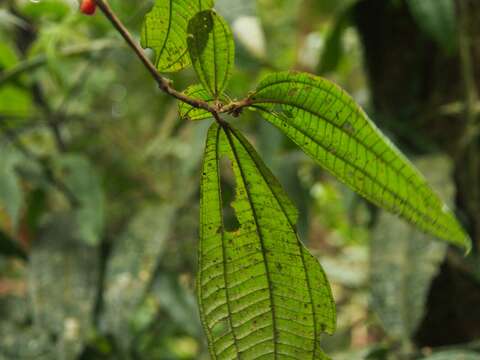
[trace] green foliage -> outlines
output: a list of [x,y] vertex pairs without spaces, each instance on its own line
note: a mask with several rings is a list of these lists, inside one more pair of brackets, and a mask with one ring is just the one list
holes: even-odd
[[344,49],[343,36],[349,24],[351,13],[351,8],[348,8],[337,18],[335,23],[329,32],[326,39],[324,51],[322,53],[318,69],[318,74],[324,74],[335,70],[337,67],[343,55]]
[[400,152],[378,129],[354,100],[335,84],[327,80],[307,74],[286,72],[269,75],[260,82],[254,94],[250,96],[253,104],[252,108],[258,110],[262,116],[280,129],[311,157],[354,190],[374,203],[392,212],[400,215],[423,230],[452,243],[470,249],[470,240],[449,209],[431,189],[427,182],[406,158]]
[[219,99],[228,83],[230,78],[235,56],[233,37],[229,28],[224,19],[214,11],[210,10],[199,12],[199,13],[190,20],[188,27],[189,38],[188,39],[188,45],[191,61],[200,80],[203,85],[215,99]]
[[17,228],[19,217],[19,213],[21,208],[23,197],[20,186],[18,177],[15,170],[15,164],[19,157],[17,153],[9,146],[0,146],[0,151],[3,155],[0,159],[0,211],[2,210],[6,211],[13,229]]
[[153,278],[158,259],[164,254],[166,245],[166,239],[170,229],[175,208],[171,206],[161,206],[157,207],[148,207],[139,211],[138,215],[131,222],[125,232],[117,241],[117,245],[112,253],[105,273],[106,285],[104,296],[105,310],[102,317],[102,328],[122,339],[121,347],[127,350],[131,343],[132,339],[128,338],[127,326],[134,321],[138,307],[145,293]]
[[104,224],[104,201],[102,188],[98,177],[93,167],[87,159],[81,156],[69,154],[56,159],[56,164],[65,175],[65,183],[67,187],[75,196],[78,203],[74,213],[75,215],[75,223],[78,230],[78,236],[90,245],[95,245],[99,243]]
[[[278,183],[243,136],[235,130],[213,124],[209,132],[205,154],[201,189],[201,235],[199,257],[198,292],[203,321],[208,335],[212,358],[229,359],[244,356],[248,358],[275,358],[282,355],[298,359],[326,359],[320,348],[319,339],[322,332],[334,333],[335,325],[335,308],[328,282],[318,262],[302,245],[295,232],[297,212]],[[224,155],[231,161],[236,180],[236,197],[233,205],[240,228],[229,232],[225,227],[222,209],[219,162]]]
[[448,351],[440,352],[435,354],[424,358],[426,360],[478,360],[480,357],[478,353],[466,351],[460,351],[450,350],[452,351]]
[[167,72],[172,72],[180,70],[190,65],[191,61],[188,53],[187,38],[188,23],[200,10],[212,8],[213,4],[213,0],[160,0],[155,2],[153,9],[146,15],[144,24],[142,28],[142,46],[145,48],[150,48],[155,51],[155,64],[160,71]]
[[[53,216],[42,230],[44,235],[34,246],[30,255],[30,287],[34,310],[34,321],[36,326],[51,334],[55,335],[56,342],[52,347],[56,355],[52,358],[75,359],[81,350],[91,325],[91,319],[89,315],[92,311],[95,303],[96,293],[95,281],[98,275],[99,267],[96,248],[84,244],[84,240],[75,236],[75,223],[73,215],[67,213]],[[65,282],[57,281],[57,275],[63,273],[71,281]]]
[[430,36],[441,46],[448,52],[452,52],[457,46],[457,23],[455,7],[455,1],[451,0],[407,0],[407,3],[413,16],[417,22],[418,26],[428,35]]
[[[15,116],[21,116],[30,115],[32,108],[32,101],[30,93],[17,83],[17,84],[9,84],[0,87],[0,114]],[[0,71],[4,71],[13,68],[18,62],[17,55],[11,46],[9,46],[9,41],[7,42],[0,38]]]
[[[425,304],[430,286],[433,279],[437,274],[440,265],[444,259],[447,250],[446,243],[435,242],[434,238],[419,231],[392,215],[382,211],[379,215],[372,237],[370,245],[371,251],[371,265],[372,307],[378,315],[386,332],[393,338],[400,341],[407,346],[424,315]],[[418,160],[415,163],[427,177],[431,184],[446,198],[452,202],[454,194],[454,186],[450,177],[451,167],[447,159],[429,156]]]
[[[197,291],[200,315],[195,304],[192,270],[197,208],[192,202],[207,122],[177,122],[177,103],[144,88],[149,80],[140,65],[107,40],[85,41],[90,36],[114,37],[103,20],[76,18],[61,0],[43,1],[39,4],[11,1],[21,18],[0,24],[0,29],[15,27],[15,38],[35,36],[21,32],[23,17],[40,31],[32,44],[16,46],[9,41],[0,43],[0,70],[21,69],[14,76],[0,79],[0,129],[15,130],[0,143],[0,211],[0,268],[5,256],[16,256],[13,266],[28,268],[28,295],[15,306],[6,306],[0,293],[0,313],[8,313],[14,326],[0,324],[0,353],[20,357],[111,359],[123,358],[174,359],[204,359],[208,349],[203,344],[201,317],[212,359],[328,359],[332,338],[321,339],[322,333],[333,334],[337,329],[336,309],[329,281],[315,255],[319,255],[330,276],[347,287],[367,287],[356,268],[324,258],[347,243],[362,242],[368,226],[352,224],[353,204],[361,201],[347,189],[311,185],[332,180],[294,149],[299,148],[354,191],[384,209],[371,239],[375,305],[389,335],[410,338],[421,317],[428,287],[444,255],[446,244],[430,242],[431,234],[468,250],[470,240],[458,222],[419,172],[382,133],[349,95],[330,81],[304,73],[284,72],[270,73],[242,100],[257,76],[275,68],[295,67],[297,43],[313,25],[301,23],[306,1],[277,0],[243,1],[221,0],[224,18],[233,23],[234,33],[244,45],[236,50],[230,25],[213,8],[213,0],[158,0],[144,18],[140,45],[153,50],[157,70],[172,73],[192,66],[194,70],[172,75],[172,90],[174,81],[192,101],[178,103],[178,116],[185,120],[215,119],[208,132],[201,181]],[[342,37],[349,20],[349,8],[356,0],[327,1],[307,6],[337,13],[318,72],[333,72],[342,54]],[[446,2],[411,2],[416,17],[428,16],[423,29],[446,47],[452,35],[451,14]],[[295,198],[304,200],[301,220],[291,200],[245,136],[229,123],[241,116],[243,129],[257,125],[258,114],[265,119],[252,142],[265,150],[267,162],[277,155],[281,160],[273,167],[294,189]],[[129,26],[138,26],[151,1],[126,2],[110,0],[115,11],[122,9]],[[319,236],[302,237],[318,251],[310,253],[298,237],[297,226],[307,233],[304,211],[318,211],[325,221],[315,222]],[[373,346],[355,358],[383,358],[389,350]],[[25,156],[15,157],[4,145],[4,140],[24,150]],[[333,287],[340,304],[347,302],[350,292]],[[366,263],[366,251],[354,251],[347,256]],[[267,46],[259,39],[248,39],[249,34],[268,34]],[[421,233],[390,213],[399,215],[430,235]],[[340,315],[337,336],[345,336],[344,320]],[[448,24],[448,34],[439,34],[441,18]],[[321,202],[315,210],[306,202],[312,196]],[[21,346],[36,339],[40,350]],[[351,231],[362,226],[362,236],[352,236]],[[13,321],[13,309],[24,314]],[[195,73],[200,83],[189,86]],[[327,192],[321,200],[317,197],[322,188]],[[29,314],[27,300],[34,304]],[[252,33],[244,30],[255,23]],[[17,117],[29,125],[21,127]],[[192,106],[199,99],[203,106]]]
[[[199,109],[192,106],[183,102],[179,102],[179,114],[181,119],[194,121],[208,119],[212,117],[211,113],[203,109]],[[215,104],[214,103],[214,99],[202,85],[198,84],[191,86],[184,91],[184,94],[189,96],[192,98],[205,101],[211,105]]]

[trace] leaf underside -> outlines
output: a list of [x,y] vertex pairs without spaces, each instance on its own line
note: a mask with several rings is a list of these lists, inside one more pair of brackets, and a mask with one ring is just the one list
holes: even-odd
[[[230,127],[219,127],[215,122],[210,129],[207,140],[201,186],[201,218],[199,256],[198,293],[203,324],[207,333],[212,359],[328,359],[319,346],[321,332],[334,333],[336,320],[335,307],[327,279],[319,263],[300,242],[294,228],[297,212],[277,181],[242,135]],[[236,183],[236,198],[232,203],[239,225],[238,230],[231,232],[224,228],[222,210],[222,197],[220,185],[219,160],[226,156],[231,162]]]
[[[179,102],[178,106],[179,114],[180,118],[184,120],[190,120],[195,121],[207,119],[211,118],[212,114],[204,109],[196,108],[188,104],[183,102]],[[201,100],[206,102],[210,105],[214,106],[214,100],[212,96],[208,92],[201,84],[197,84],[189,87],[183,92],[186,95],[197,100]]]
[[470,240],[452,213],[434,192],[423,177],[416,169],[379,130],[352,98],[336,85],[328,80],[308,74],[289,72],[283,72],[266,76],[251,97],[253,103],[252,108],[258,110],[263,117],[281,130],[289,137],[307,154],[347,185],[360,194],[377,205],[401,216],[425,231],[456,245],[470,249]]
[[141,36],[141,43],[142,47],[152,49],[155,53],[155,64],[158,70],[164,72],[173,72],[178,71],[190,65],[190,61],[187,44],[187,31],[189,22],[199,11],[211,8],[213,5],[213,0],[156,0],[153,8],[145,17],[145,21],[142,27]]
[[233,37],[228,25],[222,17],[212,10],[207,10],[198,13],[190,21],[188,27],[188,48],[193,66],[202,84],[214,98],[218,99],[223,92],[230,78],[233,65],[234,65],[234,46]]

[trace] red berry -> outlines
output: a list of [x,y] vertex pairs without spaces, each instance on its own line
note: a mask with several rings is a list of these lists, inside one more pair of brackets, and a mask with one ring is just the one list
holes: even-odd
[[82,0],[82,2],[80,6],[80,11],[84,14],[88,15],[92,15],[94,14],[96,9],[96,5],[95,0]]

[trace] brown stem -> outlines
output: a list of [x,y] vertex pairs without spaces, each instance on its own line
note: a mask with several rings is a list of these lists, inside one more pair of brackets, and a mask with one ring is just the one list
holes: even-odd
[[95,0],[99,8],[120,34],[142,62],[158,84],[161,90],[179,100],[190,105],[195,108],[203,109],[211,113],[216,120],[218,117],[218,110],[202,100],[192,98],[174,89],[171,84],[171,81],[163,77],[157,70],[153,63],[146,56],[141,48],[134,39],[127,29],[119,19],[105,0]]

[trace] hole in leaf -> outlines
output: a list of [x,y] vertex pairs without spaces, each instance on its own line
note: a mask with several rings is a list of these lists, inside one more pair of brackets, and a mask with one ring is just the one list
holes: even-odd
[[239,229],[240,225],[236,215],[235,211],[232,206],[232,202],[234,201],[235,197],[235,176],[233,172],[232,164],[229,158],[223,155],[220,159],[221,184],[222,202],[223,208],[222,210],[225,230],[231,232],[237,231]]

